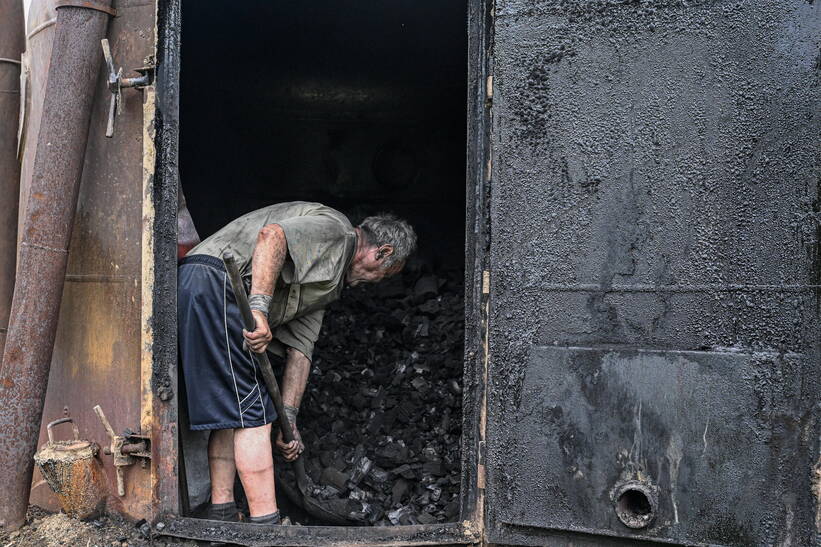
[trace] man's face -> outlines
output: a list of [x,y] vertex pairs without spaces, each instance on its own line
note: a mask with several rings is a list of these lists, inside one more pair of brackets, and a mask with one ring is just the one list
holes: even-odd
[[380,248],[372,248],[360,259],[352,262],[346,277],[346,282],[352,286],[356,286],[360,283],[376,283],[387,277],[390,277],[400,272],[404,266],[404,262],[399,262],[387,268],[384,267],[384,263],[392,251],[387,245]]

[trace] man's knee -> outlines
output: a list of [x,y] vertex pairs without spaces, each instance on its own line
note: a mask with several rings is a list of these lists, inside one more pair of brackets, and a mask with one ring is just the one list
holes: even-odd
[[261,426],[236,430],[234,438],[234,454],[237,466],[237,470],[241,473],[253,473],[267,470],[273,467],[270,436],[271,428],[270,423]]

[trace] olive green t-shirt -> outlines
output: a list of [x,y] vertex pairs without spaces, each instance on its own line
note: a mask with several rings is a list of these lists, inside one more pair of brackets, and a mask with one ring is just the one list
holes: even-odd
[[288,254],[277,281],[269,311],[269,324],[274,338],[267,349],[278,355],[285,356],[286,346],[298,350],[310,359],[321,327],[325,307],[340,296],[344,284],[345,274],[355,251],[357,238],[355,230],[345,215],[331,208],[318,203],[304,202],[289,202],[269,206],[249,213],[233,221],[189,251],[187,256],[202,254],[221,258],[224,252],[231,250],[244,278],[250,281],[252,257],[260,229],[269,224],[279,224],[286,236]]

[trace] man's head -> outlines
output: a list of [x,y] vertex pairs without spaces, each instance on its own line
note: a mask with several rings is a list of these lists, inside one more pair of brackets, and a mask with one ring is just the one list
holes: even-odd
[[416,248],[417,236],[412,227],[405,221],[391,214],[381,214],[368,217],[357,227],[359,238],[355,255],[352,260],[346,278],[348,283],[355,286],[360,283],[374,283],[391,276],[401,271],[408,257]]

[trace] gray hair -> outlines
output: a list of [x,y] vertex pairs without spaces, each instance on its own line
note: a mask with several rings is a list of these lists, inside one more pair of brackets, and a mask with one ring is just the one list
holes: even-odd
[[417,241],[417,236],[410,224],[390,213],[382,213],[365,218],[359,226],[366,238],[369,244],[378,247],[384,245],[392,245],[394,249],[393,254],[385,259],[384,267],[388,268],[397,263],[405,261],[416,249]]

